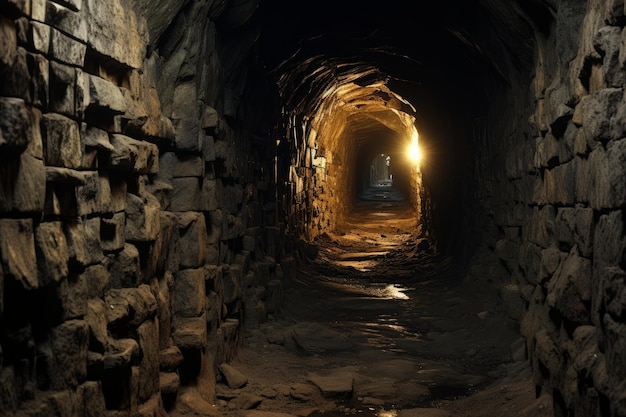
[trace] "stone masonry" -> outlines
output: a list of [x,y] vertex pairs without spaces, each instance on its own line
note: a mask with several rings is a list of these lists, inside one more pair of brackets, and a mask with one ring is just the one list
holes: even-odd
[[[198,385],[210,401],[219,366],[232,358],[246,328],[253,328],[280,307],[282,296],[282,226],[276,222],[272,169],[273,140],[265,140],[269,131],[252,123],[244,123],[239,104],[243,86],[222,61],[215,23],[226,8],[223,2],[199,1],[154,3],[125,0],[0,0],[0,275],[0,414],[31,416],[163,416],[185,386]],[[248,50],[244,46],[235,52],[244,58]]]
[[528,84],[520,83],[517,92],[508,97],[494,94],[494,110],[489,119],[507,119],[506,125],[486,125],[486,136],[477,138],[476,147],[484,147],[491,140],[494,151],[478,161],[476,168],[481,179],[476,190],[486,214],[482,235],[483,248],[475,255],[471,272],[472,277],[487,276],[497,283],[499,298],[511,317],[520,323],[520,330],[526,341],[538,395],[545,393],[553,396],[555,416],[626,416],[625,317],[626,309],[624,215],[626,204],[626,143],[624,125],[624,83],[626,48],[624,5],[622,1],[594,2],[559,2],[555,12],[556,17],[547,36],[538,36],[537,55],[531,85],[533,94],[525,100]]
[[[208,402],[214,400],[216,379],[235,354],[245,334],[280,309],[284,294],[283,279],[293,272],[293,248],[315,257],[315,246],[305,243],[334,225],[354,195],[355,161],[349,125],[338,100],[321,102],[326,94],[309,95],[297,90],[312,69],[295,61],[296,82],[279,85],[258,61],[257,27],[245,27],[259,1],[195,0],[0,0],[0,415],[41,416],[165,416],[187,389],[198,389]],[[470,257],[468,279],[499,301],[524,338],[538,396],[550,395],[556,417],[626,416],[626,7],[623,0],[561,0],[511,1],[482,0],[475,2],[494,17],[469,55],[484,51],[497,75],[478,72],[474,90],[482,95],[457,104],[466,117],[447,124],[463,143],[455,166],[456,180],[424,167],[420,212],[423,232]],[[320,87],[340,79],[331,64],[317,75]],[[301,107],[278,102],[291,95]]]

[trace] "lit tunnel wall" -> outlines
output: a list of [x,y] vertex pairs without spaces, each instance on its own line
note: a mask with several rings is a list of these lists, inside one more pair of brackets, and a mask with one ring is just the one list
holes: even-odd
[[[365,86],[360,86],[354,83],[328,85],[322,94],[323,98],[307,124],[308,128],[302,129],[301,138],[292,137],[292,161],[296,161],[296,166],[292,165],[290,182],[295,183],[292,208],[304,201],[311,205],[325,207],[314,211],[314,216],[307,222],[293,222],[297,230],[312,238],[330,227],[337,227],[349,215],[357,198],[361,197],[369,181],[370,167],[375,156],[381,154],[390,155],[392,159],[391,169],[394,174],[394,184],[414,207],[418,218],[421,198],[421,183],[419,169],[407,160],[407,151],[415,132],[414,117],[407,111],[414,111],[408,102],[403,102],[382,83],[375,83]],[[300,159],[297,155],[305,155],[304,166],[297,166]],[[313,177],[313,181],[306,180]],[[291,132],[298,131],[292,128]]]
[[[528,25],[519,19],[519,33],[506,39],[494,38],[493,32],[504,28],[486,25],[487,14],[501,11],[485,11],[475,5],[458,4],[453,13],[444,13],[437,4],[422,5],[424,16],[446,16],[444,22],[428,21],[417,15],[406,15],[391,7],[376,11],[350,3],[317,8],[303,15],[281,1],[260,4],[260,16],[267,24],[259,39],[263,58],[276,78],[282,101],[290,153],[281,157],[291,166],[285,201],[291,229],[310,239],[341,222],[365,183],[373,154],[391,154],[395,170],[394,183],[416,208],[416,224],[442,252],[461,253],[471,245],[478,219],[470,213],[477,188],[473,182],[478,120],[485,120],[487,110],[511,81],[525,83],[516,79],[532,65],[531,46],[527,44]],[[412,129],[418,129],[424,160],[416,173],[404,157]],[[506,41],[512,42],[517,62],[512,62],[509,47],[502,45]]]
[[[313,239],[327,228],[337,227],[351,211],[353,204],[369,181],[370,164],[376,154],[390,155],[394,185],[413,206],[416,214],[416,233],[423,233],[435,242],[443,252],[454,252],[463,247],[465,226],[461,212],[471,190],[469,182],[471,167],[472,115],[463,105],[473,106],[481,100],[481,95],[463,92],[472,97],[471,102],[453,105],[461,101],[457,93],[444,96],[437,96],[428,91],[405,90],[414,96],[420,108],[416,110],[413,104],[391,89],[393,83],[365,79],[362,86],[352,81],[363,73],[371,75],[366,69],[356,75],[345,75],[350,82],[343,84],[341,79],[327,84],[323,82],[318,93],[293,110],[297,114],[305,113],[306,117],[288,117],[291,148],[288,158],[291,164],[291,175],[289,180],[293,185],[286,206],[292,216],[291,229]],[[419,146],[424,156],[418,169],[413,162],[408,160],[408,148],[415,131],[419,133]],[[297,71],[282,78],[284,93],[293,85],[301,74]]]
[[411,190],[411,185],[417,178],[417,172],[403,161],[414,129],[412,116],[396,108],[399,100],[380,83],[363,87],[350,84],[337,90],[332,99],[338,106],[332,111],[326,111],[323,105],[315,118],[320,127],[320,132],[317,136],[318,146],[323,149],[328,149],[336,156],[328,170],[328,175],[334,177],[330,182],[336,186],[326,191],[321,188],[319,194],[329,194],[331,200],[336,202],[332,209],[333,214],[329,219],[332,226],[341,223],[345,216],[349,216],[356,199],[363,195],[364,188],[368,185],[371,162],[376,155],[383,154],[392,156],[392,170],[396,171],[395,184],[403,193],[405,197],[417,210],[419,206],[419,184]]
[[[359,150],[368,158],[376,147],[327,138],[348,138],[351,125],[322,122],[320,108],[328,105],[328,115],[342,106],[328,102],[326,92],[352,81],[364,87],[379,81],[411,105],[426,157],[421,167],[423,190],[420,224],[440,252],[456,254],[468,281],[481,288],[486,297],[496,297],[524,336],[537,394],[552,395],[554,415],[626,416],[624,290],[626,242],[624,238],[625,158],[624,98],[626,58],[624,1],[576,0],[471,0],[446,2],[415,2],[411,13],[402,2],[322,2],[302,13],[291,2],[273,1],[264,15],[277,30],[265,32],[260,44],[267,47],[264,57],[277,76],[285,113],[298,115],[315,126],[317,143],[327,145],[326,185],[314,182],[306,205],[324,199],[323,225],[331,226],[343,202],[352,200],[364,162],[357,162]],[[360,125],[375,137],[379,127]]]

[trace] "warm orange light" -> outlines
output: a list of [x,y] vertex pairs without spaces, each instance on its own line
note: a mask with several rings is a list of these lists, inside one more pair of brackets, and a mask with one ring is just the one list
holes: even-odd
[[415,130],[414,132],[408,149],[408,156],[412,162],[413,162],[417,165],[420,163],[422,156],[418,143],[418,134]]

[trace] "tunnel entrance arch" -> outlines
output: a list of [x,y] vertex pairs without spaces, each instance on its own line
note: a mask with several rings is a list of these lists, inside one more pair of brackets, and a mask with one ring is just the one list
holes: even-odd
[[285,188],[290,194],[286,199],[290,228],[311,240],[326,230],[336,228],[348,219],[355,206],[368,188],[377,183],[392,185],[414,210],[414,230],[422,230],[421,208],[424,195],[420,168],[409,156],[411,144],[417,137],[415,110],[410,104],[393,93],[382,81],[363,86],[352,82],[327,85],[309,114],[287,113],[287,134],[291,144],[289,186]]

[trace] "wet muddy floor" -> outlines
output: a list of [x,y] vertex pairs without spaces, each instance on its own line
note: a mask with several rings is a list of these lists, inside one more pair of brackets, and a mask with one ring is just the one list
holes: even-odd
[[241,353],[230,365],[243,385],[236,387],[225,376],[217,381],[218,400],[204,413],[192,412],[193,399],[190,393],[189,409],[179,411],[179,415],[211,415],[253,417],[311,417],[356,415],[377,417],[520,416],[551,416],[550,398],[536,398],[523,341],[517,333],[517,324],[500,313],[495,299],[469,284],[453,259],[437,255],[427,241],[409,232],[417,229],[413,209],[390,187],[373,188],[341,228],[318,238],[316,259],[302,261],[297,274],[286,281],[284,307],[247,335]]

